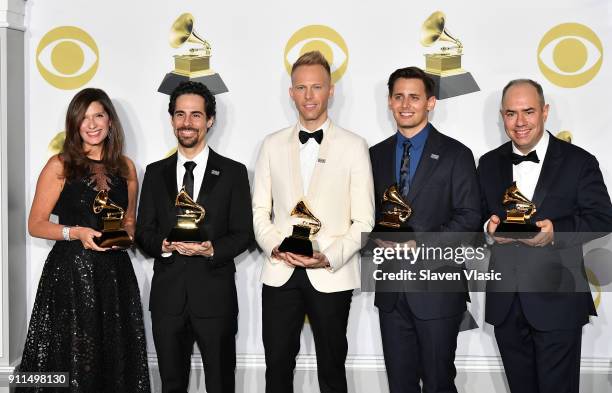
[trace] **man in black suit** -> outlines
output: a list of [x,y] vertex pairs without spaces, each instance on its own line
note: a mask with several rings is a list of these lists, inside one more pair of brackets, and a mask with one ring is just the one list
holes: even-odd
[[[148,255],[155,258],[150,300],[154,341],[158,357],[163,392],[187,392],[193,343],[197,343],[203,358],[207,393],[235,392],[235,335],[237,331],[237,297],[234,277],[235,271],[234,258],[246,250],[253,237],[250,192],[247,170],[244,165],[217,154],[206,144],[206,135],[215,120],[215,98],[205,86],[196,82],[184,82],[178,86],[170,96],[169,111],[173,129],[178,141],[177,153],[147,166],[143,182],[137,220],[136,241]],[[202,243],[168,242],[166,237],[177,221],[176,197],[181,187],[207,211],[198,229],[208,239]]]
[[[550,108],[545,102],[542,88],[536,81],[522,79],[509,82],[503,90],[500,112],[510,141],[482,156],[477,167],[481,190],[483,215],[488,239],[492,246],[490,266],[503,274],[503,283],[490,282],[487,288],[485,320],[495,326],[495,334],[511,391],[517,393],[577,393],[579,388],[580,359],[582,326],[596,313],[586,277],[583,260],[582,242],[602,235],[612,230],[612,205],[596,158],[584,150],[554,137],[543,128]],[[524,196],[535,203],[537,211],[532,219],[541,231],[530,239],[516,240],[511,236],[495,235],[499,224],[506,216],[506,207],[502,205],[502,196],[513,181]]]
[[[370,148],[376,199],[376,222],[380,222],[384,207],[381,202],[383,194],[387,188],[396,183],[403,198],[413,209],[407,224],[416,232],[443,232],[450,233],[478,231],[480,221],[479,194],[474,159],[471,150],[459,142],[437,131],[428,121],[428,113],[435,107],[434,81],[417,67],[408,67],[394,71],[388,81],[388,104],[397,124],[397,133]],[[454,360],[458,331],[468,298],[466,291],[440,293],[424,292],[376,292],[375,304],[378,308],[385,360],[391,393],[421,392],[420,379],[423,383],[423,392],[457,392],[454,382],[455,374]],[[408,243],[414,247],[416,241],[412,240]]]

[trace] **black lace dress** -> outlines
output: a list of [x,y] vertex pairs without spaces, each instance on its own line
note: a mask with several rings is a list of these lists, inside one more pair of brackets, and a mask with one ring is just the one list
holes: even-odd
[[[57,241],[48,256],[41,276],[19,371],[56,371],[69,372],[70,389],[62,388],[56,392],[111,393],[125,392],[129,393],[150,392],[150,387],[141,302],[138,285],[129,256],[126,251],[111,250],[100,252],[84,249],[81,241]],[[92,203],[99,189],[107,189],[111,200],[126,209],[128,202],[127,184],[124,178],[106,174],[101,163],[92,163],[90,176],[77,180],[66,182],[54,210],[61,224],[72,226],[84,226],[100,229],[101,223],[92,210]],[[22,388],[18,392],[54,392],[52,388]]]

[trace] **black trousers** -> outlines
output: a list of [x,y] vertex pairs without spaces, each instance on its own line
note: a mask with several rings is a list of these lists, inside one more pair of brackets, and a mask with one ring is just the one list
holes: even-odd
[[321,393],[347,393],[345,363],[348,347],[346,332],[352,294],[352,290],[330,293],[322,293],[314,289],[307,276],[305,269],[297,267],[288,281],[280,287],[263,286],[262,295],[262,324],[266,363],[266,393],[293,393],[293,377],[296,360],[300,347],[300,336],[306,314],[308,316],[314,337],[317,359],[317,374]]
[[392,311],[388,312],[379,309],[379,316],[384,356],[388,379],[390,393],[421,393],[420,380],[423,384],[423,392],[430,393],[457,393],[454,381],[456,374],[454,363],[458,335],[463,313],[447,318],[427,320],[421,320],[415,317],[411,311],[405,296],[402,292],[398,297],[397,303]]
[[504,366],[510,389],[512,393],[579,393],[579,382],[582,326],[578,326],[574,329],[561,330],[539,331],[531,326],[524,315],[519,297],[515,296],[507,316],[503,323],[495,327],[495,335]]
[[158,360],[163,393],[186,393],[188,388],[191,360],[194,342],[197,344],[202,356],[204,368],[206,391],[210,393],[235,393],[235,377],[236,355],[235,335],[237,331],[237,321],[235,316],[211,318],[199,318],[191,315],[186,306],[181,315],[169,315],[158,313],[152,313],[152,329]]

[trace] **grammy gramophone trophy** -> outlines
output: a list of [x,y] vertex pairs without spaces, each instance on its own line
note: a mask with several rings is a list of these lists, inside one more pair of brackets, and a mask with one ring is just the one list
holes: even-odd
[[207,41],[199,37],[194,30],[194,17],[189,13],[184,13],[178,17],[171,27],[169,40],[172,47],[177,48],[186,43],[190,43],[199,46],[198,48],[190,48],[188,54],[174,55],[175,68],[172,72],[167,73],[157,91],[168,95],[183,81],[191,80],[203,83],[213,94],[219,94],[229,91],[219,75],[210,68],[211,46]]
[[453,44],[452,46],[442,46],[438,52],[429,54],[425,54],[426,62],[426,67],[425,72],[435,80],[435,95],[437,99],[443,99],[475,92],[480,90],[472,75],[461,67],[461,60],[463,52],[463,46],[461,42],[450,34],[446,28],[446,18],[444,13],[440,11],[435,11],[423,24],[421,30],[421,39],[420,41],[423,46],[429,47],[438,42],[449,42]]
[[293,217],[304,219],[300,224],[293,225],[292,235],[285,238],[279,247],[279,252],[293,252],[291,253],[313,257],[313,246],[310,237],[315,235],[321,228],[321,221],[315,217],[306,205],[304,201],[299,201],[290,214]]
[[105,212],[106,214],[102,219],[102,236],[94,238],[94,242],[100,247],[105,248],[129,248],[133,243],[130,237],[123,227],[122,223],[124,216],[124,209],[114,203],[109,198],[107,190],[100,190],[96,196],[93,203],[93,213],[98,214]]
[[393,184],[384,191],[381,203],[386,209],[383,210],[382,215],[382,219],[376,223],[373,232],[411,232],[414,230],[406,223],[412,212],[412,208],[404,200],[398,190],[397,184]]
[[208,240],[204,231],[197,225],[201,222],[205,215],[205,209],[194,201],[185,190],[184,185],[176,197],[175,206],[182,209],[182,213],[177,214],[177,222],[165,239],[169,242],[196,242],[200,243],[204,241]]
[[537,211],[536,205],[520,192],[515,182],[514,182],[505,192],[503,196],[502,204],[508,207],[506,211],[506,217],[498,226],[495,233],[503,237],[518,239],[524,239],[533,237],[536,233],[540,232],[540,228],[530,221]]

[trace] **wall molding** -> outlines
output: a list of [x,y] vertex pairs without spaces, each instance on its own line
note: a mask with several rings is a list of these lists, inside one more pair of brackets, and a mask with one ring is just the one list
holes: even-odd
[[[455,364],[458,371],[469,373],[480,373],[503,372],[503,365],[500,357],[496,356],[457,356],[455,360]],[[385,372],[384,359],[382,355],[348,355],[346,362],[346,369],[354,371],[363,370]],[[606,358],[581,358],[581,373],[586,374],[599,374],[612,375],[612,359]],[[236,361],[237,370],[246,369],[256,369],[265,368],[265,356],[262,354],[248,354],[243,353],[237,354]],[[316,355],[298,355],[296,362],[296,371],[315,371],[317,367],[316,364]],[[200,354],[193,354],[191,362],[192,369],[203,370],[202,360]],[[149,353],[148,356],[149,366],[157,368],[158,365],[156,353]]]
[[25,4],[27,0],[0,0],[0,28],[8,28],[23,31],[25,31]]

